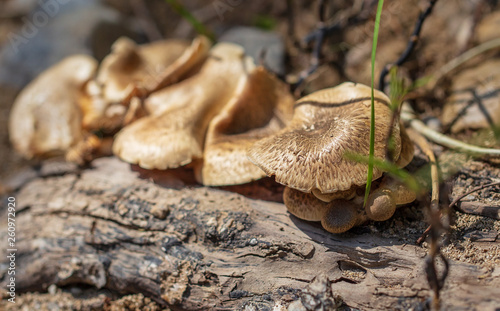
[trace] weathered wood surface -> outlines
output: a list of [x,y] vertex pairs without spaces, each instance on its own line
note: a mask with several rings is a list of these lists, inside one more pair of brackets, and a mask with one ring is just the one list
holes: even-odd
[[[142,293],[162,303],[188,310],[206,309],[217,310],[247,309],[252,310],[285,310],[291,302],[294,310],[317,310],[338,303],[338,295],[348,307],[366,310],[409,309],[424,310],[430,294],[423,269],[425,252],[421,247],[403,244],[396,237],[388,239],[372,233],[335,235],[327,233],[318,225],[299,220],[289,215],[281,203],[250,199],[233,192],[198,186],[187,186],[173,174],[164,180],[165,187],[143,178],[128,165],[113,158],[95,160],[92,168],[79,171],[68,165],[56,170],[42,167],[41,174],[23,185],[14,195],[17,199],[17,291],[45,291],[52,283],[60,286],[82,283],[123,293]],[[450,272],[442,297],[444,309],[491,310],[500,305],[500,266],[487,273],[476,266],[452,261]],[[0,240],[6,241],[6,208],[2,204]],[[6,256],[1,257],[2,288],[4,288]],[[301,309],[294,300],[300,300],[305,309]],[[316,281],[312,287],[310,282],[316,277]]]

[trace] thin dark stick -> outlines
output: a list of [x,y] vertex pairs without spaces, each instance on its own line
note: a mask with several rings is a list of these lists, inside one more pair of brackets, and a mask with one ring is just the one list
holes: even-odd
[[[376,4],[376,1],[372,1],[372,4],[363,12],[353,12],[348,17],[341,21],[338,21],[330,25],[326,25],[327,3],[325,0],[320,0],[319,3],[318,10],[319,20],[318,27],[303,38],[303,43],[307,45],[314,41],[314,45],[310,64],[309,68],[305,69],[300,73],[297,81],[291,85],[291,90],[297,94],[298,89],[303,82],[318,69],[320,62],[321,54],[321,50],[323,43],[326,38],[334,33],[339,31],[344,28],[348,24],[356,25],[368,19],[370,15],[368,14],[371,7]],[[290,4],[292,0],[287,0]]]
[[461,195],[452,201],[452,203],[450,203],[449,208],[453,208],[458,202],[466,196],[470,194],[486,188],[495,186],[500,185],[500,181],[498,181],[496,182],[490,183],[485,185],[479,186]]
[[[410,37],[408,44],[405,50],[396,62],[392,64],[387,64],[382,70],[379,80],[379,90],[384,91],[385,87],[385,78],[393,66],[399,66],[406,62],[417,43],[419,39],[420,32],[424,21],[430,14],[437,0],[431,0],[426,10],[420,14],[412,34]],[[388,146],[390,140],[392,136],[392,130],[400,113],[401,105],[399,105],[396,110],[393,114],[391,120],[388,134],[386,144]],[[386,160],[392,163],[392,156],[393,150],[387,147],[386,151]]]
[[[450,203],[449,206],[450,209],[454,207],[458,202],[466,196],[470,194],[489,187],[493,187],[499,185],[500,185],[500,180],[499,182],[495,182],[479,186],[459,196]],[[417,245],[420,245],[425,239],[428,235],[431,230],[432,225],[425,230],[421,236],[416,242]],[[441,214],[440,217],[442,216]]]
[[379,90],[384,90],[385,86],[385,78],[388,73],[393,66],[399,66],[406,62],[410,55],[414,49],[419,39],[420,32],[424,21],[430,14],[437,0],[431,0],[426,10],[420,14],[412,34],[410,37],[408,44],[405,50],[400,57],[395,63],[384,66],[380,75],[379,82]]

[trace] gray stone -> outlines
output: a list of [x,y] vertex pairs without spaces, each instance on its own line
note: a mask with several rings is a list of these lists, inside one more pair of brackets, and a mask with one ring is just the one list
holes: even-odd
[[99,59],[109,52],[110,45],[119,37],[123,35],[131,36],[135,39],[140,39],[139,35],[129,25],[134,23],[126,23],[117,11],[105,6],[98,0],[46,0],[40,2],[36,9],[32,11],[29,15],[22,18],[24,25],[15,33],[8,34],[6,43],[0,51],[0,84],[18,88],[22,88],[44,70],[68,56],[74,54],[85,54],[92,55]]
[[249,56],[252,56],[257,63],[259,62],[262,51],[265,50],[265,59],[264,59],[266,67],[281,75],[285,74],[285,49],[282,37],[276,33],[264,31],[256,28],[248,27],[235,27],[225,32],[219,39],[220,42],[229,42],[241,45]]

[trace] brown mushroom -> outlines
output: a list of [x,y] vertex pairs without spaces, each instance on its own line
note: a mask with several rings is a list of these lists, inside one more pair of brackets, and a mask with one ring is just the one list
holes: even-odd
[[380,185],[370,193],[365,210],[368,218],[377,221],[384,221],[392,217],[396,209],[396,206],[407,204],[413,202],[416,198],[416,194],[410,190],[402,183],[392,178],[384,176]]
[[152,92],[187,77],[206,57],[211,44],[206,37],[200,36],[194,40],[190,47],[186,41],[178,40],[164,40],[143,45],[137,45],[128,38],[120,38],[114,43],[111,54],[102,61],[96,79],[89,84],[87,90],[89,98],[82,106],[84,113],[83,127],[87,129],[96,129],[103,128],[111,131],[121,127],[123,119],[127,113],[129,103],[132,97],[137,96],[145,97]]
[[286,186],[283,196],[284,202],[290,213],[299,218],[311,221],[320,221],[325,229],[333,233],[342,233],[354,227],[359,221],[358,212],[354,203],[350,201],[341,199],[337,199],[327,203],[320,200],[310,193],[306,193],[287,187]]
[[83,136],[81,128],[82,114],[79,107],[79,102],[82,98],[85,84],[94,77],[97,65],[96,61],[91,57],[83,55],[76,55],[67,58],[45,71],[27,86],[23,90],[17,98],[12,108],[9,123],[10,139],[15,149],[27,158],[65,153],[69,148],[79,142]]
[[[403,204],[396,198],[400,195],[407,195],[401,187],[389,182],[382,182],[379,187],[373,187],[370,196],[370,201],[365,211],[362,207],[362,194],[356,194],[358,190],[362,190],[366,181],[367,165],[346,159],[345,152],[350,152],[367,156],[369,151],[370,105],[370,88],[361,84],[345,83],[334,88],[318,91],[297,101],[292,122],[277,134],[257,142],[249,151],[249,158],[269,175],[275,175],[277,181],[289,187],[284,192],[284,202],[290,212],[300,218],[311,220],[321,220],[323,227],[330,232],[338,233],[346,231],[368,219],[380,220],[389,218],[394,212],[396,205]],[[387,96],[381,92],[375,91],[375,102],[376,127],[375,134],[375,157],[385,158],[389,128],[392,116]],[[401,165],[407,165],[413,156],[413,148],[404,130],[400,132],[400,126],[398,122],[391,131],[395,147],[392,160]],[[381,177],[383,172],[378,169],[374,169],[374,179]]]
[[[348,190],[353,186],[365,185],[368,165],[346,159],[345,153],[350,152],[366,156],[369,154],[370,108],[370,88],[364,85],[347,82],[333,88],[321,90],[304,97],[297,101],[293,118],[290,124],[276,135],[260,140],[249,150],[249,157],[254,163],[265,171],[267,175],[275,175],[276,181],[292,188],[305,192],[317,189],[322,193],[329,193]],[[389,100],[386,95],[379,91],[375,91],[375,108],[376,122],[375,157],[385,158],[387,137],[391,120],[392,113],[389,107]],[[401,138],[399,134],[399,124],[396,124],[392,132],[395,145],[393,161],[399,158],[401,147]],[[373,175],[375,179],[380,177],[383,172],[375,167]]]
[[[156,96],[152,95],[153,99],[146,102],[146,107],[151,115],[143,118],[124,128],[116,137],[113,147],[113,153],[126,161],[148,169],[160,169],[173,168],[188,164],[194,159],[201,159],[205,135],[210,121],[230,99],[233,95],[241,79],[246,79],[246,75],[255,68],[250,58],[245,56],[242,48],[234,44],[220,43],[211,49],[207,60],[197,74],[176,84],[161,90]],[[154,97],[163,97],[165,101],[153,104]]]
[[233,96],[220,112],[215,116],[208,127],[202,161],[199,161],[195,167],[195,171],[198,181],[205,185],[216,186],[242,184],[265,177],[265,173],[259,168],[249,161],[246,155],[249,147],[258,140],[276,133],[284,127],[292,118],[294,100],[286,85],[269,73],[262,67],[258,67],[248,74],[245,79],[241,79],[236,91]]

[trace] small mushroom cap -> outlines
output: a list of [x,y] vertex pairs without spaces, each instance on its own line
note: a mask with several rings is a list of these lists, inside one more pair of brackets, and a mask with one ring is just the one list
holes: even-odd
[[11,111],[9,122],[10,139],[15,149],[25,157],[41,156],[64,153],[68,149],[82,139],[81,121],[82,117],[78,102],[82,99],[84,85],[94,76],[97,65],[96,60],[91,57],[83,55],[76,55],[68,57],[45,71],[23,89],[17,98]]
[[358,212],[355,204],[350,201],[342,200],[334,200],[328,204],[329,207],[321,220],[321,223],[324,229],[330,232],[335,233],[342,233],[347,231],[356,225],[358,218]]
[[289,212],[298,218],[310,221],[321,221],[323,227],[328,231],[334,233],[341,233],[350,229],[358,223],[358,212],[355,204],[349,201],[340,199],[332,201],[328,203],[322,201],[318,199],[313,195],[309,193],[305,193],[285,186],[285,188],[283,195],[284,202]]
[[113,153],[126,161],[148,169],[158,169],[175,168],[189,163],[194,159],[198,159],[202,157],[203,148],[206,131],[210,121],[231,98],[241,78],[245,76],[247,72],[253,70],[254,66],[250,58],[244,56],[243,48],[233,44],[219,43],[210,52],[210,56],[197,74],[170,87],[161,90],[162,94],[175,94],[169,99],[166,95],[166,102],[156,107],[160,112],[140,119],[127,126],[117,134],[113,147]]
[[413,202],[416,198],[416,193],[408,188],[405,184],[395,179],[388,176],[384,176],[379,186],[379,189],[386,189],[391,192],[394,199],[396,205],[402,205],[407,204]]
[[283,194],[284,203],[290,213],[299,218],[310,221],[321,221],[324,215],[331,205],[318,199],[310,193],[306,193],[287,187],[285,187]]
[[[331,193],[350,189],[354,185],[365,185],[368,167],[366,164],[346,159],[345,152],[350,152],[368,157],[369,151],[370,113],[370,101],[371,89],[364,85],[347,82],[336,87],[317,91],[297,101],[292,121],[288,126],[275,135],[258,141],[249,151],[249,158],[269,175],[275,175],[277,182],[304,192],[311,192],[315,187],[322,193]],[[389,107],[389,98],[381,92],[375,90],[375,113],[376,117],[375,142],[375,157],[385,158],[387,137],[391,121],[392,113]],[[395,145],[394,160],[398,159],[401,146],[401,137],[399,133],[399,122],[392,129]],[[381,170],[374,168],[374,179],[378,178],[383,174]]]
[[249,147],[258,140],[278,132],[292,119],[294,100],[286,85],[268,72],[262,67],[258,67],[241,80],[234,95],[224,107],[214,118],[210,123],[206,138],[203,162],[194,168],[199,182],[205,185],[216,186],[241,184],[265,177],[265,173],[246,157]]
[[395,196],[390,190],[380,188],[373,191],[369,196],[365,209],[367,216],[371,219],[375,221],[384,221],[390,218],[394,213],[396,209]]

